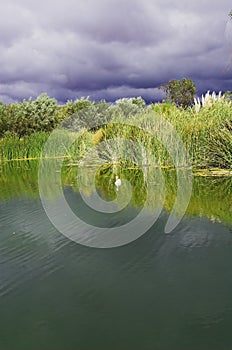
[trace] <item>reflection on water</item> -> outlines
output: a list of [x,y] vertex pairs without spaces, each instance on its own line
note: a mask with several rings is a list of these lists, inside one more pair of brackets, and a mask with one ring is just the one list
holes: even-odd
[[[153,209],[163,203],[166,210],[170,212],[174,204],[176,197],[177,188],[176,171],[168,169],[162,169],[162,173],[165,183],[165,195],[161,190],[161,180],[160,169],[146,167],[142,169],[127,168],[116,170],[123,182],[128,181],[132,187],[131,192],[130,205],[140,208],[146,202],[147,207]],[[232,223],[232,177],[203,177],[195,176],[193,179],[193,187],[191,199],[187,209],[186,214],[195,216],[206,217],[213,221],[228,223]],[[39,198],[38,181],[38,161],[22,161],[20,162],[10,162],[1,164],[0,171],[0,201],[17,197],[35,198]],[[81,182],[81,190],[86,197],[90,197],[96,187],[98,193],[103,200],[108,201],[116,200],[117,194],[115,184],[115,169],[111,167],[96,169],[87,168],[79,169],[75,167],[63,167],[62,169],[62,181],[64,186],[72,188],[72,190],[78,192]],[[128,195],[127,191],[121,191],[119,201],[128,202]],[[54,188],[47,186],[47,193],[48,197],[55,198]],[[148,183],[147,178],[152,189],[152,192],[147,201],[148,189]],[[61,174],[57,173],[57,180]]]
[[[1,164],[0,182],[0,323],[0,349],[7,350],[53,350],[73,349],[90,350],[94,349],[111,350],[121,349],[134,350],[185,350],[228,349],[232,348],[231,330],[232,324],[232,261],[231,257],[232,245],[232,208],[231,204],[232,178],[219,178],[193,177],[193,191],[186,215],[172,234],[166,235],[162,232],[175,200],[176,190],[176,177],[174,171],[162,170],[166,188],[164,209],[155,225],[143,236],[130,244],[114,249],[95,249],[82,246],[70,241],[55,230],[47,218],[40,201],[37,182],[38,162],[33,162]],[[135,216],[146,202],[147,186],[146,177],[141,169],[116,169],[121,179],[131,181],[131,194],[130,201],[125,210],[111,214],[106,225],[118,225]],[[74,211],[81,198],[77,178],[79,169],[63,167],[62,175],[65,197]],[[98,194],[108,202],[114,200],[117,194],[114,184],[115,171],[111,168],[98,169],[95,181]],[[86,197],[92,195],[92,170],[81,171],[82,181],[82,190]],[[151,210],[165,198],[159,198],[159,190],[154,185],[154,193],[146,204]],[[83,209],[81,214],[83,218],[88,214],[95,225],[99,219],[92,210],[90,215]],[[54,198],[55,194],[48,187],[48,197]],[[155,170],[152,175],[155,185],[158,174]],[[126,197],[122,190],[121,195]]]

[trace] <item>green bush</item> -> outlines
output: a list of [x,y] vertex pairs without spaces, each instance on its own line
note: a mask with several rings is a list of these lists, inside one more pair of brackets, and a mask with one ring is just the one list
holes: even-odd
[[27,101],[25,100],[20,104],[18,104],[17,112],[16,112],[13,131],[17,134],[20,138],[26,135],[29,135],[34,132],[49,132],[53,130],[59,122],[58,113],[57,101],[53,98],[52,100],[47,94],[43,93],[33,101],[30,97]]

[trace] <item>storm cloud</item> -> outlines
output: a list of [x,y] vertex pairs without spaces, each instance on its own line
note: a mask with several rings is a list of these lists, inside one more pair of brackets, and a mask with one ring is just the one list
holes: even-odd
[[84,96],[89,96],[91,100],[105,99],[111,101],[120,97],[141,96],[150,101],[162,99],[162,92],[158,89],[159,85],[173,79],[189,78],[194,80],[199,95],[209,90],[221,91],[232,90],[232,21],[228,15],[231,9],[229,0],[197,0],[193,1],[175,0],[103,0],[67,1],[43,0],[36,2],[29,0],[9,0],[0,4],[1,21],[0,26],[0,98],[3,102],[20,101],[24,98],[35,97],[44,91],[61,103]]

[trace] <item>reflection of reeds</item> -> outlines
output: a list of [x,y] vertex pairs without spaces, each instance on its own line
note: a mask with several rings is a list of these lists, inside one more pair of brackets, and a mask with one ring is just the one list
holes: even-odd
[[228,223],[232,224],[232,207],[231,203],[232,193],[232,177],[194,177],[193,190],[191,200],[187,210],[187,214],[200,216],[204,216],[209,218],[213,221]]
[[0,173],[0,200],[10,199],[16,197],[27,197],[38,198],[39,194],[37,183],[38,173],[38,161],[15,161],[13,162],[6,162],[1,164]]
[[[205,216],[211,219],[232,224],[232,208],[231,204],[232,190],[232,177],[196,177],[193,178],[193,187],[191,199],[186,212],[189,215]],[[38,183],[38,171],[39,165],[38,161],[21,161],[19,162],[6,162],[1,164],[0,171],[0,200],[4,200],[17,197],[24,197],[39,198]],[[161,169],[149,167],[139,168],[123,168],[119,166],[116,170],[122,181],[127,180],[131,183],[132,189],[131,205],[139,207],[146,205],[149,210],[154,210],[157,206],[161,205],[164,198],[160,186],[161,182],[160,173]],[[91,168],[82,168],[81,173],[82,189],[87,197],[91,195],[92,176],[95,176],[95,185],[98,191],[105,200],[114,200],[116,197],[116,191],[114,183],[115,179],[115,172],[112,166],[104,165],[91,171]],[[67,167],[63,162],[62,172],[55,174],[56,170],[60,165],[60,159],[49,161],[44,164],[50,167],[47,172],[52,178],[54,183],[61,178],[63,185],[72,186],[75,191],[79,191],[78,177],[79,167]],[[177,178],[175,170],[166,169],[162,169],[162,175],[164,179],[165,189],[165,199],[164,206],[167,211],[171,211],[176,198],[177,188]],[[44,182],[48,198],[55,199],[57,195],[53,187],[49,185],[51,181],[45,178]],[[150,192],[147,200],[148,188]],[[185,171],[183,168],[183,176]]]
[[[231,204],[232,188],[232,178],[216,177],[194,177],[193,188],[192,195],[187,209],[186,214],[191,215],[204,216],[211,219],[227,223],[232,223],[232,208]],[[121,168],[119,173],[122,180],[130,181],[132,189],[131,205],[139,207],[146,205],[147,209],[154,210],[162,204],[164,199],[164,194],[161,189],[162,185],[159,168],[146,167],[144,168]],[[116,190],[114,185],[115,175],[113,171],[113,167],[103,167],[90,173],[88,167],[84,173],[86,175],[83,178],[85,182],[86,196],[92,195],[87,184],[91,182],[90,178],[95,173],[95,185],[105,200],[114,200],[116,195]],[[167,169],[162,169],[162,175],[164,180],[165,190],[165,196],[164,207],[169,213],[172,209],[176,199],[177,189],[177,175],[175,170]],[[178,176],[183,176],[188,175],[186,170],[182,169]],[[77,168],[69,171],[69,182],[71,177],[70,171],[76,175]],[[147,178],[150,183],[148,195],[148,187]],[[183,188],[182,192],[183,196],[185,192]],[[75,189],[78,190],[78,183]]]

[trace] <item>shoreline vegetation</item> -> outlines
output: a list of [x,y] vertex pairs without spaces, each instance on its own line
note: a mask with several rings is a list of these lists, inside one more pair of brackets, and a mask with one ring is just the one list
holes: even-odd
[[[86,98],[68,102],[64,105],[58,105],[56,100],[51,98],[45,94],[41,94],[36,100],[29,99],[22,102],[6,105],[0,103],[0,158],[1,162],[17,160],[39,159],[48,140],[50,135],[53,134],[53,150],[48,151],[51,157],[61,157],[65,159],[65,165],[69,166],[82,165],[91,166],[97,164],[100,159],[110,166],[117,163],[122,165],[135,167],[141,164],[161,167],[174,168],[174,163],[172,157],[162,143],[154,136],[160,133],[167,144],[173,142],[171,133],[166,133],[162,125],[158,126],[154,116],[161,116],[166,122],[170,123],[181,139],[190,157],[188,164],[180,159],[180,167],[191,166],[196,174],[204,176],[222,176],[232,175],[232,103],[230,98],[222,95],[217,96],[208,92],[202,99],[195,99],[193,105],[183,108],[170,102],[154,103],[147,105],[141,97],[117,99],[113,104],[103,100],[99,102],[93,102]],[[128,163],[122,156],[125,152],[122,147],[122,140],[126,140],[128,144],[123,146],[131,150]],[[134,142],[142,145],[139,149],[133,146]]]

